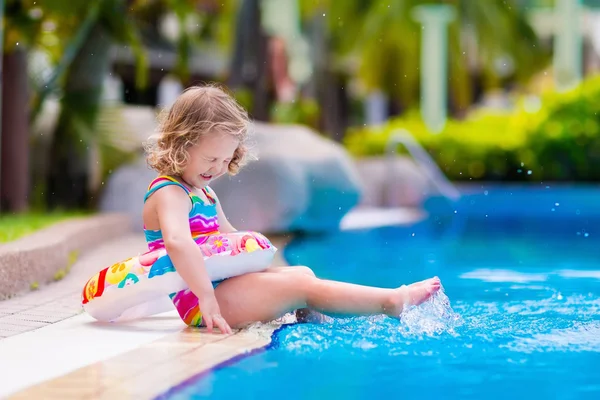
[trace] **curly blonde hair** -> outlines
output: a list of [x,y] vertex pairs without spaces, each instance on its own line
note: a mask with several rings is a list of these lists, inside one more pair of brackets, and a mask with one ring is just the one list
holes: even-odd
[[249,158],[247,142],[250,121],[247,113],[236,101],[232,96],[216,85],[189,87],[181,94],[169,110],[164,112],[159,118],[158,133],[150,138],[144,145],[147,155],[147,164],[161,175],[181,175],[188,160],[188,148],[196,144],[203,135],[218,133],[231,135],[239,140],[239,144],[228,167],[228,175],[236,175],[241,167],[245,165]]

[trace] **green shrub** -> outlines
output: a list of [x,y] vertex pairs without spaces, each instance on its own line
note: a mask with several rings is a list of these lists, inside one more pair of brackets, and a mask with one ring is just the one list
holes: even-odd
[[544,118],[536,125],[529,128],[526,133],[528,138],[527,148],[531,149],[538,169],[534,171],[535,178],[539,180],[583,180],[596,181],[600,180],[600,78],[588,79],[578,88],[563,95],[550,94],[544,101]]
[[0,214],[0,245],[3,243],[13,241],[59,222],[73,218],[82,217],[88,215],[86,212],[78,211],[71,211],[67,212],[57,211],[48,212],[44,211],[31,211],[31,212],[16,214]]
[[301,97],[292,102],[275,102],[272,106],[270,112],[270,118],[272,122],[286,124],[303,124],[313,128],[318,128],[319,108],[317,102],[313,99]]
[[600,180],[600,76],[587,80],[577,88],[567,93],[551,93],[543,95],[539,100],[528,97],[520,98],[514,111],[504,113],[481,110],[474,112],[464,120],[449,120],[441,133],[435,135],[429,131],[418,114],[414,112],[390,121],[383,126],[348,130],[344,143],[350,153],[357,157],[383,155],[390,135],[397,129],[407,129],[428,152],[451,180],[508,180],[512,181],[543,180]]
[[[482,179],[488,180],[499,179],[509,175],[517,179],[524,174],[518,172],[521,162],[517,157],[517,151],[524,142],[523,136],[513,129],[509,129],[510,119],[506,114],[477,112],[464,121],[449,120],[443,131],[438,134],[431,134],[418,114],[412,113],[405,117],[394,120],[379,128],[362,129],[350,131],[345,139],[345,144],[351,154],[358,157],[384,155],[386,144],[391,134],[398,129],[407,129],[419,143],[423,145],[447,176],[455,180]],[[405,153],[403,146],[398,146],[398,153]]]

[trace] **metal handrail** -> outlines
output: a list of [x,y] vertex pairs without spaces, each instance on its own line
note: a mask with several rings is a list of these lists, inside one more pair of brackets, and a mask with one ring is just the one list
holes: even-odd
[[[399,129],[393,132],[387,143],[386,149],[386,153],[390,161],[393,162],[393,156],[399,144],[404,145],[421,171],[431,180],[443,197],[449,204],[448,213],[442,212],[441,215],[450,216],[449,224],[444,223],[440,226],[441,220],[435,219],[425,226],[429,227],[429,234],[440,239],[437,241],[439,248],[439,257],[445,258],[447,254],[451,254],[456,248],[456,240],[461,238],[464,233],[467,218],[462,214],[460,198],[462,197],[460,192],[451,181],[447,178],[434,160],[406,129]],[[393,174],[391,167],[390,174]]]
[[386,152],[387,156],[392,156],[396,151],[398,144],[404,145],[421,170],[433,183],[442,195],[453,202],[457,201],[461,196],[459,191],[447,178],[433,159],[417,141],[413,137],[410,132],[404,129],[397,129],[390,137],[386,145]]

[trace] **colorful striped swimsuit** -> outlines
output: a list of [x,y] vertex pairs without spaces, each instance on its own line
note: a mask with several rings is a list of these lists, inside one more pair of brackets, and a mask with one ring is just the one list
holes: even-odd
[[[150,183],[148,190],[144,198],[145,203],[149,196],[161,188],[170,185],[177,185],[186,191],[192,203],[192,207],[189,213],[189,224],[192,237],[196,243],[200,245],[205,243],[211,235],[219,234],[219,228],[216,204],[216,200],[205,187],[202,191],[211,204],[206,204],[202,199],[195,194],[188,188],[175,179],[169,176],[159,176]],[[169,294],[182,320],[191,326],[201,326],[202,318],[198,305],[198,298],[188,289]],[[151,251],[164,248],[163,236],[161,230],[149,230],[144,226],[144,231],[149,250]],[[211,282],[215,289],[223,280]]]
[[[185,186],[173,178],[168,176],[161,176],[152,181],[144,198],[144,202],[156,191],[165,186],[172,185],[177,185],[186,191],[192,203],[192,207],[189,213],[189,224],[191,233],[194,240],[199,244],[203,244],[208,239],[208,235],[219,233],[219,229],[216,205],[216,201],[206,188],[202,188],[202,191],[211,204],[207,204],[190,190]],[[164,248],[164,244],[161,230],[148,230],[144,225],[144,231],[149,250],[152,251],[160,248]]]

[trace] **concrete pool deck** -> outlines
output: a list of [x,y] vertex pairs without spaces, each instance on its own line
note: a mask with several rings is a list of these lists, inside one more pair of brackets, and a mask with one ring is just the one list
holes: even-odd
[[[268,324],[259,324],[227,336],[185,326],[175,311],[169,312],[140,320],[116,324],[102,324],[80,311],[80,295],[83,283],[97,270],[117,260],[145,250],[144,235],[125,235],[87,252],[73,267],[69,276],[38,291],[0,303],[0,398],[17,399],[33,398],[58,399],[96,399],[101,398],[148,399],[157,397],[174,387],[230,359],[267,346],[271,341],[272,332],[283,324],[294,322],[294,317],[288,316]],[[384,210],[383,215],[393,218],[386,224],[376,210],[362,210],[349,215],[342,223],[342,229],[360,229],[382,225],[411,223],[423,217],[420,213],[410,210]],[[274,265],[286,265],[281,251],[290,240],[290,236],[274,236],[270,238],[280,250]]]

